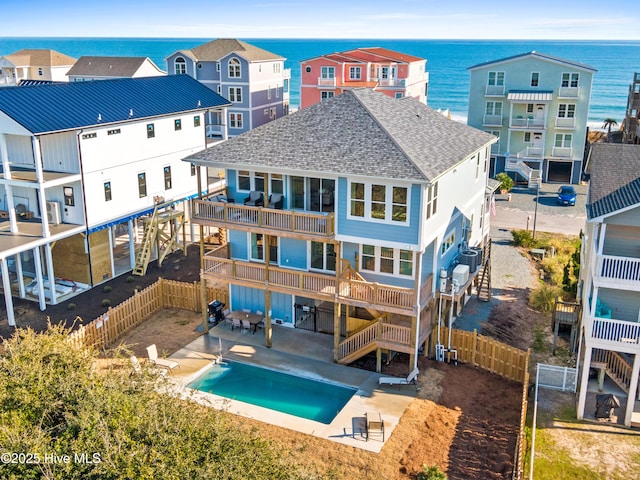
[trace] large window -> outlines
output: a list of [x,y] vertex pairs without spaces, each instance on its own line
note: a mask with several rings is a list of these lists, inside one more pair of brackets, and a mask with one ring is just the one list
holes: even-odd
[[[265,180],[267,178],[267,174],[263,172],[252,172],[244,170],[239,170],[237,174],[237,190],[242,191],[260,191],[264,192]],[[282,188],[282,176],[273,174],[271,177],[272,181],[271,185],[273,190],[268,193],[283,193]],[[276,187],[280,190],[275,190]]]
[[321,100],[324,100],[335,97],[334,96],[334,92],[332,91],[321,91]]
[[186,64],[185,59],[181,57],[177,57],[174,63],[175,73],[176,74],[186,74]]
[[407,187],[403,187],[380,184],[372,184],[361,182],[351,182],[350,186],[349,211],[351,217],[356,217],[388,222],[408,223],[408,217],[409,191]]
[[360,255],[360,270],[397,276],[403,276],[412,277],[414,268],[414,254],[411,250],[395,249],[390,247],[367,245],[362,245]]
[[145,172],[142,172],[138,174],[138,181],[139,197],[142,198],[147,196],[146,174]]
[[228,91],[229,93],[229,101],[236,103],[238,103],[242,102],[242,88],[238,87],[230,87]]
[[[251,233],[251,260],[260,261],[265,262],[265,237],[263,234]],[[268,236],[269,240],[268,246],[269,248],[269,263],[278,263],[278,237],[272,236]]]
[[321,67],[321,78],[324,79],[334,79],[335,77],[335,67],[326,66],[322,66],[324,67]]
[[558,147],[567,148],[571,147],[572,139],[572,134],[556,134],[555,139],[555,147]]
[[233,58],[229,60],[229,77],[238,78],[241,76],[241,67],[240,62],[237,58]]
[[488,73],[488,85],[491,86],[504,86],[504,84],[505,72],[491,71],[489,72]]
[[558,111],[558,117],[561,118],[575,118],[575,113],[576,105],[574,104],[559,104]]
[[573,88],[578,87],[579,79],[579,73],[563,73],[562,76],[562,82],[561,86],[564,87],[571,87]]
[[350,67],[349,70],[349,78],[352,80],[360,80],[361,78],[361,67]]
[[499,102],[489,101],[487,102],[486,103],[486,114],[489,115],[494,115],[498,116],[502,115],[502,102]]
[[426,217],[428,219],[435,215],[437,211],[438,182],[436,182],[428,187],[427,192]]
[[237,129],[243,128],[243,121],[242,114],[240,113],[230,113],[230,128],[239,128]]
[[334,245],[329,243],[315,242],[312,241],[310,247],[310,268],[317,270],[330,271],[335,272],[336,266],[336,257]]

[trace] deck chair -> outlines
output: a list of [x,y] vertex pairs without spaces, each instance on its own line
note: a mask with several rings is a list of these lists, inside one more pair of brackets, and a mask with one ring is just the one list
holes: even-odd
[[[256,329],[258,328],[262,328],[261,329],[265,327],[265,318],[263,317],[260,322],[256,324]],[[263,312],[259,310],[257,310],[256,313],[258,315],[263,315]]]
[[279,193],[274,193],[269,196],[269,203],[268,208],[275,209],[282,209],[283,207],[284,202],[284,198],[283,194]]
[[[143,372],[142,367],[140,363],[138,358],[134,355],[133,354],[130,358],[131,363],[135,374],[140,374]],[[157,374],[161,376],[165,376],[167,374],[168,370],[164,369],[153,369],[152,371]]]
[[242,323],[242,328],[241,332],[247,330],[245,331],[250,332],[251,330],[251,322],[250,324],[249,320],[244,320],[243,318]]
[[264,205],[264,196],[263,192],[257,191],[250,191],[249,197],[247,197],[244,201],[244,205],[253,206],[260,206]]
[[232,325],[231,329],[238,328],[242,330],[242,325],[239,319],[235,318],[233,318],[232,321]]
[[369,437],[373,434],[377,435],[381,435],[383,443],[385,439],[384,427],[384,423],[379,412],[365,412],[366,422],[366,440],[368,441]]
[[162,367],[167,368],[171,371],[175,368],[180,366],[179,363],[168,359],[159,358],[158,355],[156,346],[157,345],[153,344],[149,346],[148,345],[147,349],[149,360],[156,365]]
[[232,325],[233,325],[233,319],[229,317],[230,313],[230,311],[229,309],[225,309],[224,311],[223,309],[223,316],[224,322],[229,324]]

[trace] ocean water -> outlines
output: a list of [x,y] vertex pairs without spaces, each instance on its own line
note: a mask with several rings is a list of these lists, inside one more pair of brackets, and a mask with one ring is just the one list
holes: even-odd
[[[640,72],[640,41],[563,41],[541,40],[422,40],[335,39],[244,39],[248,42],[286,58],[285,67],[291,69],[291,105],[296,108],[299,104],[300,61],[324,54],[357,48],[377,46],[387,48],[427,59],[427,70],[430,76],[428,103],[432,108],[449,109],[455,118],[467,118],[469,75],[467,68],[476,64],[528,52],[533,50],[590,65],[598,70],[593,79],[589,119],[589,125],[594,128],[601,128],[603,120],[610,117],[621,123],[624,117],[629,87],[635,72]],[[24,48],[49,48],[77,58],[83,55],[124,56],[147,56],[162,69],[167,69],[165,58],[180,49],[189,49],[207,42],[212,39],[178,38],[56,38],[0,37],[0,55],[5,55]]]

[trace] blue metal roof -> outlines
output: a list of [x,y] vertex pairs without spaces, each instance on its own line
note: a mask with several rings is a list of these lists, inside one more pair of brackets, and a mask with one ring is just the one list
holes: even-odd
[[45,85],[0,88],[0,110],[34,134],[49,133],[166,115],[190,111],[197,111],[231,105],[228,101],[210,89],[188,75],[171,75],[155,77],[105,80],[86,82],[60,83]]

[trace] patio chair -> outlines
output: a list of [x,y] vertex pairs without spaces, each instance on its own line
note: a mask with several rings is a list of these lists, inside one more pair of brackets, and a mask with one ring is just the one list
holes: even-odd
[[242,330],[242,325],[239,319],[235,318],[233,318],[232,321],[232,325],[231,329],[238,328]]
[[[256,324],[256,329],[259,328],[264,328],[265,324],[265,318],[263,317],[260,321],[260,322]],[[259,310],[257,310],[256,313],[258,315],[263,315],[263,312]]]
[[158,357],[157,349],[155,344],[153,344],[149,346],[148,345],[147,349],[149,360],[156,365],[161,367],[168,368],[170,372],[175,368],[180,366],[179,363],[171,360]]
[[264,196],[263,192],[257,191],[250,191],[249,197],[248,197],[244,200],[244,204],[250,206],[260,206],[264,205]]
[[242,322],[242,328],[241,333],[246,330],[248,332],[252,331],[251,330],[251,324],[249,320],[243,319]]
[[[138,358],[134,355],[133,354],[130,358],[131,363],[135,374],[141,374],[142,372],[142,367],[140,363]],[[153,369],[152,371],[157,374],[161,376],[166,376],[168,370],[164,369]]]
[[223,318],[225,323],[232,325],[233,321],[232,317],[231,319],[230,316],[230,311],[229,309],[225,309],[224,311],[223,309]]
[[284,198],[283,194],[279,193],[274,193],[269,196],[269,203],[268,208],[275,209],[281,209],[283,208]]
[[367,442],[372,433],[373,434],[381,435],[383,443],[385,439],[384,428],[384,423],[379,412],[365,412],[366,422],[366,436]]

